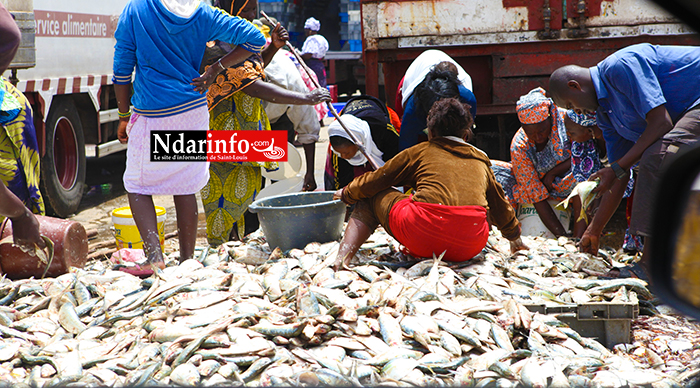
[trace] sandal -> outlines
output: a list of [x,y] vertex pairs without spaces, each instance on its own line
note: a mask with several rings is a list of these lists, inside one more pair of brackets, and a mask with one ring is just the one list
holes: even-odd
[[644,269],[637,262],[632,264],[624,267],[615,268],[611,269],[607,274],[600,278],[607,279],[637,278],[644,281],[648,284],[650,284],[650,280]]

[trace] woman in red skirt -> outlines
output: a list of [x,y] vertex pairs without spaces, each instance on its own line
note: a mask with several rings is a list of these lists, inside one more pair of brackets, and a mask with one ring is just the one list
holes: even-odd
[[[489,232],[489,220],[501,230],[503,236],[511,241],[511,250],[526,249],[520,237],[520,224],[491,170],[488,156],[482,151],[466,142],[472,134],[470,129],[473,123],[468,105],[451,98],[435,102],[428,116],[429,141],[402,151],[376,171],[355,178],[349,185],[335,193],[334,197],[348,204],[356,204],[340,245],[336,267],[347,265],[362,244],[380,224],[415,257],[439,256],[444,253],[443,259],[449,261],[463,261],[471,259],[485,247]],[[404,194],[393,187],[407,186],[414,189],[413,194]]]

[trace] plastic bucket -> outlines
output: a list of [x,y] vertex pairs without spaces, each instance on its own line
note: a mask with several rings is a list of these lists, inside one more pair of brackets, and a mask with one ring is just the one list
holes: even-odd
[[[126,248],[143,249],[143,242],[140,234],[132,215],[130,206],[117,208],[112,211],[112,220],[115,230],[115,234],[116,244],[118,249]],[[164,226],[166,218],[166,209],[159,206],[155,206],[157,221],[157,226],[161,247],[164,250]]]
[[[54,244],[54,256],[48,268],[37,256],[32,256],[11,244],[0,245],[0,266],[8,278],[17,279],[33,277],[39,278],[46,272],[47,277],[55,277],[67,273],[71,267],[82,268],[86,262],[88,251],[88,239],[84,227],[78,222],[39,215],[35,215],[39,225],[40,233],[51,239]],[[0,236],[3,239],[13,234],[11,220]]]
[[264,198],[286,194],[301,192],[303,187],[304,177],[296,176],[291,178],[278,181],[269,185],[262,189],[256,197],[259,200]]
[[304,248],[308,243],[315,242],[323,243],[340,239],[347,206],[341,201],[332,199],[334,191],[319,191],[280,195],[257,200],[250,205],[249,210],[253,213],[257,213],[262,230],[271,249],[278,247],[284,251],[294,248]]
[[279,167],[277,170],[269,172],[263,168],[262,171],[262,176],[271,180],[279,181],[296,176],[302,166],[302,159],[298,150],[290,143],[288,143],[287,152],[288,159],[287,162],[279,162]]
[[[540,236],[548,238],[555,238],[555,237],[542,222],[533,204],[519,204],[517,212],[517,217],[521,224],[522,229],[521,234],[527,236]],[[560,202],[555,200],[548,200],[548,202],[564,228],[568,233],[571,216],[569,211],[564,211],[556,209],[555,206]]]

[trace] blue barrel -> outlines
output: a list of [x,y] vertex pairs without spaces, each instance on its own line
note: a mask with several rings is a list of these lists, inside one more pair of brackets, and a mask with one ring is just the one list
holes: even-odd
[[257,214],[262,230],[271,249],[278,247],[284,251],[294,248],[304,248],[308,243],[315,242],[322,243],[339,240],[342,235],[342,229],[346,211],[346,205],[338,200],[333,200],[333,191],[317,191],[288,194],[264,198],[253,202],[249,208],[250,212]]

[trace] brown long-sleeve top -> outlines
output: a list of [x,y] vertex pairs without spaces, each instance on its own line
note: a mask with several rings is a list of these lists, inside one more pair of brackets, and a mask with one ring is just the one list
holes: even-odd
[[366,173],[354,179],[342,192],[342,201],[352,204],[375,195],[381,191],[394,186],[408,186],[414,189],[413,201],[452,206],[481,206],[486,208],[492,221],[501,231],[504,237],[513,240],[520,236],[520,224],[513,209],[506,199],[502,188],[496,181],[493,173],[490,168],[490,161],[487,155],[471,145],[439,137],[404,150],[376,171]]

